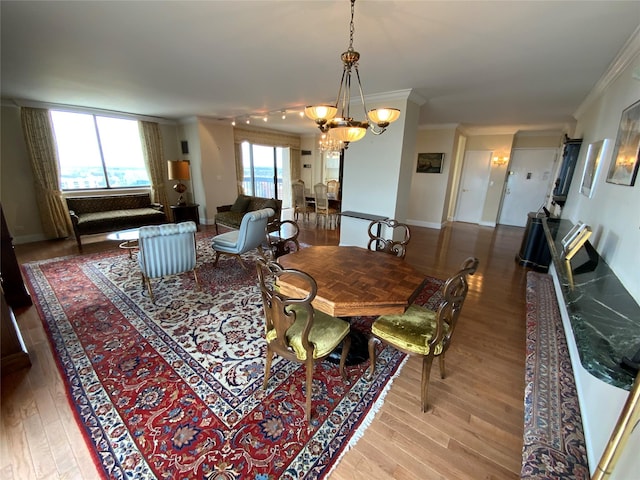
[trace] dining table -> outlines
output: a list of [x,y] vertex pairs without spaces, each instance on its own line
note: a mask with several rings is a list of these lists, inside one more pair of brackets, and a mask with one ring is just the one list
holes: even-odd
[[[387,253],[377,252],[354,246],[311,246],[289,254],[279,257],[278,261],[283,268],[302,270],[314,278],[317,284],[317,294],[311,305],[316,309],[332,316],[346,318],[357,316],[374,316],[403,313],[419,293],[426,282],[426,275],[418,271],[403,259]],[[367,339],[359,331],[352,330],[352,344],[347,364],[360,363],[368,358]],[[278,286],[281,293],[293,297],[306,295],[308,291],[303,284],[291,275],[282,274],[278,279]]]

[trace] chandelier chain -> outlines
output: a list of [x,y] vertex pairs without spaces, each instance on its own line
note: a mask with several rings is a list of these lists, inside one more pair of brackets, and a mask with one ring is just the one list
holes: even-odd
[[350,38],[348,51],[353,51],[353,41],[355,29],[354,22],[354,12],[355,0],[351,0],[351,10],[350,31]]
[[[386,107],[369,110],[367,108],[358,66],[358,62],[360,58],[360,53],[354,50],[353,44],[355,29],[354,21],[355,13],[355,0],[351,0],[351,16],[350,21],[349,44],[347,51],[343,52],[340,57],[343,63],[343,69],[341,81],[338,90],[335,105],[311,105],[305,108],[305,113],[307,117],[315,121],[322,133],[342,142],[342,148],[347,149],[350,142],[358,141],[365,135],[366,131],[370,131],[375,135],[383,134],[388,125],[397,120],[400,114],[400,109]],[[355,70],[355,78],[357,82],[358,91],[362,104],[364,116],[364,120],[355,120],[350,114],[351,95],[352,81],[352,70]]]

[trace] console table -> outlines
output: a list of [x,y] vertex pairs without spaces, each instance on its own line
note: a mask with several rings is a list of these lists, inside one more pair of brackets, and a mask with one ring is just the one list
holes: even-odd
[[[543,228],[554,260],[549,271],[552,275],[568,344],[582,415],[588,457],[592,476],[597,467],[631,391],[636,375],[621,366],[622,357],[632,357],[640,346],[640,308],[604,260],[598,256],[593,257],[594,250],[579,252],[571,261],[572,272],[568,272],[565,263],[561,257],[562,247],[561,241],[574,225],[570,221],[561,219],[543,219]],[[623,452],[611,478],[620,479],[633,478],[640,469],[640,432],[636,431],[631,437]]]

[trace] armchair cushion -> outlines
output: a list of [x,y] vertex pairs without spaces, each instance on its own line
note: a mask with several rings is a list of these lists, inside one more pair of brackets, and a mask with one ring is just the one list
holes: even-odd
[[214,237],[215,245],[230,248],[232,248],[236,246],[238,242],[239,230],[235,230],[220,234]]

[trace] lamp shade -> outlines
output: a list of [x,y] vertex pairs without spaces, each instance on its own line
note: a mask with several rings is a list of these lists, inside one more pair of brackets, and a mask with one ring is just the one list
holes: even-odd
[[368,116],[370,120],[379,126],[384,127],[395,121],[399,118],[400,114],[400,110],[392,108],[381,108],[377,109],[373,109],[368,112]]
[[334,140],[344,142],[345,144],[357,141],[363,138],[367,131],[369,125],[368,122],[363,122],[342,118],[338,118],[330,121],[329,124],[330,129],[328,131],[329,136]]
[[174,180],[190,180],[190,162],[186,160],[179,160],[175,161],[168,161],[168,175],[169,179]]
[[309,118],[317,122],[318,121],[325,122],[330,119],[334,118],[337,113],[337,108],[332,105],[319,105],[317,106],[307,106],[305,109],[305,115]]

